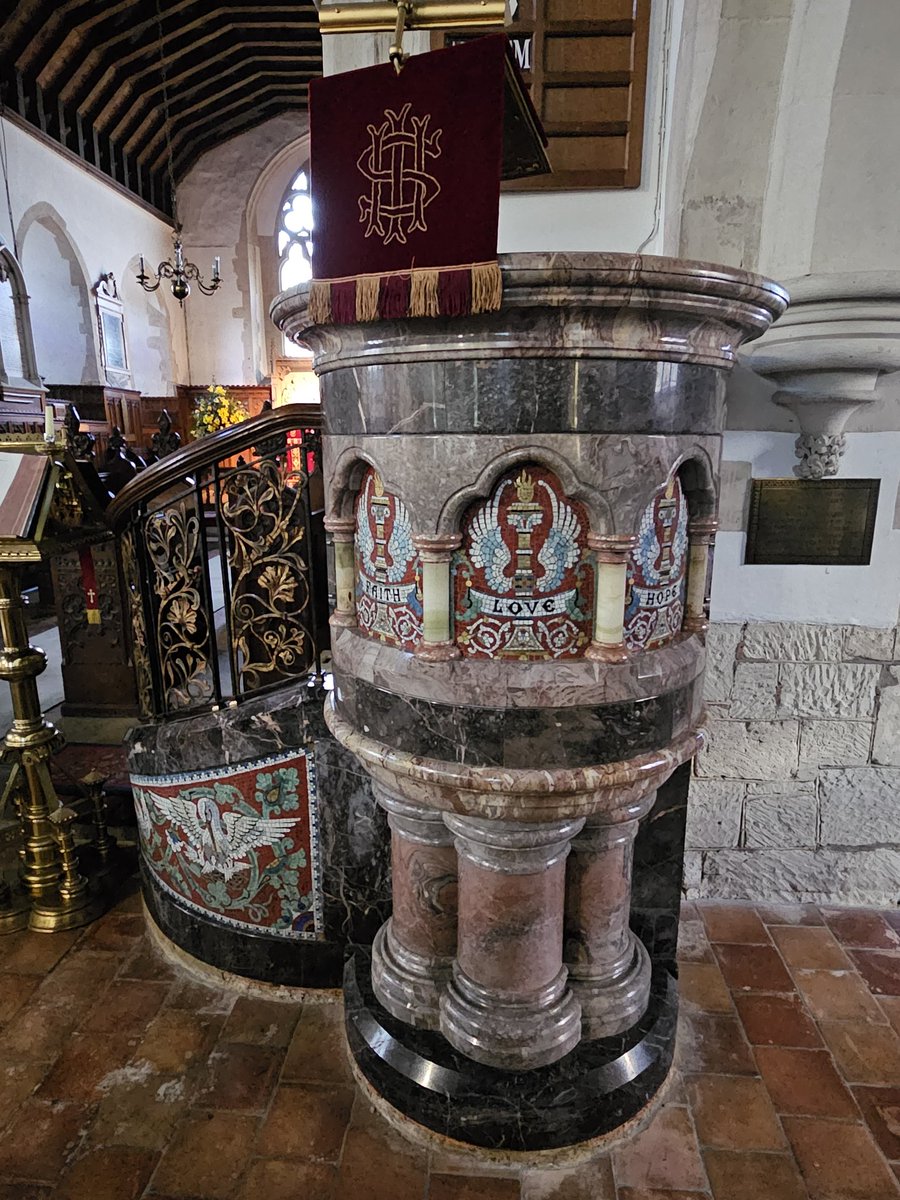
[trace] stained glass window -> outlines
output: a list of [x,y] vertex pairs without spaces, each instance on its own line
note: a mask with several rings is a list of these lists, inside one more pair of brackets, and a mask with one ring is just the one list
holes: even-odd
[[313,247],[312,234],[313,221],[308,172],[302,169],[294,178],[282,202],[278,236],[278,250],[280,261],[280,287],[284,290],[310,280],[312,276],[311,260]]
[[[279,284],[282,291],[312,279],[313,221],[308,170],[302,169],[294,177],[282,201],[277,236],[277,248],[279,256]],[[308,357],[307,353],[285,337],[283,344],[284,353],[291,357]]]

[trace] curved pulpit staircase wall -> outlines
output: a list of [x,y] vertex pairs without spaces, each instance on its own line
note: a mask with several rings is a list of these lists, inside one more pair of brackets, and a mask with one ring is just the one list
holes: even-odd
[[144,720],[129,736],[129,764],[138,820],[144,897],[152,919],[167,938],[205,964],[270,983],[332,987],[339,983],[345,943],[369,941],[385,916],[388,840],[363,772],[326,732],[322,716],[324,693],[323,657],[329,645],[318,409],[294,404],[264,414],[175,451],[137,476],[121,491],[107,513],[119,540],[126,601],[133,628],[134,664]]

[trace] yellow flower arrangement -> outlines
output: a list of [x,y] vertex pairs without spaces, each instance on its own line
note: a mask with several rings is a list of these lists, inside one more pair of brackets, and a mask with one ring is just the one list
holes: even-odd
[[205,393],[198,398],[195,405],[193,417],[193,433],[195,438],[204,437],[248,419],[248,414],[242,402],[228,392],[222,385],[210,384]]

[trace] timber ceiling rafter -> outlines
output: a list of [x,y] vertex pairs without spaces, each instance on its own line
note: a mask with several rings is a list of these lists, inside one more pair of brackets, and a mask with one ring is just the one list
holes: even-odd
[[321,74],[322,51],[314,0],[240,2],[236,0],[159,0],[159,17],[156,0],[17,0],[0,20],[0,97],[5,107],[162,211],[171,212],[161,58],[165,66],[175,183],[205,150],[284,111],[306,111],[309,80]]

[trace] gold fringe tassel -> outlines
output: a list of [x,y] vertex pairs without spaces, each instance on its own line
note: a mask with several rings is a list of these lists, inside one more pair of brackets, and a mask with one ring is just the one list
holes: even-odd
[[320,326],[331,322],[331,285],[329,280],[313,280],[310,286],[308,309],[310,322]]
[[411,280],[409,315],[413,317],[435,317],[439,315],[439,271],[435,269],[413,270]]
[[471,312],[475,314],[500,310],[502,300],[502,276],[498,262],[476,264],[471,269]]
[[356,278],[355,313],[357,322],[369,322],[377,320],[379,315],[378,307],[381,278],[376,275],[363,275]]
[[[477,264],[470,267],[471,289],[471,313],[475,314],[500,310],[502,300],[502,277],[499,264],[494,262]],[[409,312],[410,317],[435,317],[440,315],[439,269],[418,269],[411,272]],[[371,322],[379,319],[380,275],[361,275],[355,279],[355,318],[357,322]],[[332,322],[331,280],[313,280],[310,285],[308,313],[310,321],[318,326]]]

